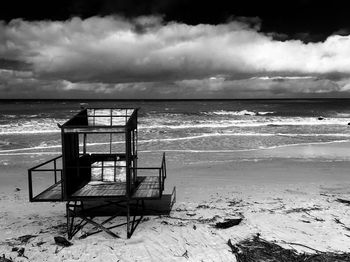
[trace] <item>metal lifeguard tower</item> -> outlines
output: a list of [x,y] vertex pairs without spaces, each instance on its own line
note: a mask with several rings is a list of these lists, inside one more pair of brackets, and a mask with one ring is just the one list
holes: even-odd
[[[130,238],[137,225],[141,221],[146,200],[154,200],[162,198],[164,187],[164,181],[166,177],[166,163],[164,154],[159,167],[138,167],[137,143],[138,139],[137,126],[138,108],[85,108],[65,123],[58,126],[61,130],[62,155],[38,165],[28,170],[29,198],[31,202],[61,201],[66,203],[68,239],[73,237],[82,228],[82,224],[91,224],[100,231],[104,231],[112,236],[119,237],[109,229],[119,226],[127,225],[127,238]],[[111,206],[117,211],[103,222],[97,222],[93,219],[98,216],[93,211],[97,208]],[[118,216],[122,210],[127,222],[108,228],[105,224]],[[42,182],[50,173],[53,181],[48,187],[42,187]],[[91,207],[91,203],[101,202],[101,204]],[[80,223],[76,223],[76,218],[80,218]],[[40,179],[39,183],[35,182],[35,178]],[[175,187],[173,193],[175,197]]]

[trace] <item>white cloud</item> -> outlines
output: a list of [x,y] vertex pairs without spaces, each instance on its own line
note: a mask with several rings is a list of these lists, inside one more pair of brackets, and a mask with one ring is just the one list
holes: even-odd
[[[62,22],[54,21],[27,22],[17,18],[8,24],[0,23],[0,58],[22,61],[31,65],[30,78],[48,82],[61,81],[59,86],[64,90],[69,91],[75,90],[96,91],[107,94],[119,91],[132,90],[141,89],[147,87],[165,93],[172,91],[166,87],[161,88],[161,83],[174,83],[167,86],[180,89],[180,84],[187,88],[197,86],[195,90],[200,91],[201,88],[210,93],[222,90],[234,90],[242,83],[255,83],[250,85],[244,85],[247,90],[254,90],[259,87],[270,90],[282,85],[287,92],[332,92],[338,85],[340,91],[347,91],[350,74],[350,36],[333,35],[323,42],[306,44],[298,40],[282,41],[273,40],[271,36],[260,33],[258,23],[253,24],[241,20],[219,25],[189,25],[172,22],[164,24],[159,17],[142,17],[131,20],[111,16],[109,17],[94,17],[84,20],[77,18]],[[303,84],[308,83],[305,87],[293,87],[299,82]],[[337,79],[324,81],[330,74]],[[95,89],[90,88],[90,83],[95,83]],[[325,84],[310,88],[315,83],[320,84]],[[294,80],[290,82],[280,83],[285,80]],[[14,74],[14,78],[24,78]],[[207,83],[199,88],[201,82]],[[145,81],[153,84],[145,85]],[[241,81],[250,78],[254,79]]]

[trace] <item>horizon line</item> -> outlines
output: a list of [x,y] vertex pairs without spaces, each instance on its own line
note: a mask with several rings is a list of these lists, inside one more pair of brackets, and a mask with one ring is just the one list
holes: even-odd
[[9,101],[112,101],[121,102],[125,101],[126,102],[130,101],[139,102],[145,101],[146,102],[171,101],[242,101],[247,100],[245,101],[254,100],[350,100],[350,98],[343,98],[336,97],[332,98],[221,98],[223,99],[217,98],[201,98],[195,99],[191,98],[187,99],[134,99],[136,98],[130,99],[124,99],[102,98],[95,99],[91,98],[0,98],[0,102]]

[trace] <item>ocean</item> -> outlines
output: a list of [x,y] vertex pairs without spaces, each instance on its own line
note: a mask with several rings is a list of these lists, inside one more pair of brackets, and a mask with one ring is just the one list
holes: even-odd
[[[244,153],[302,144],[303,145],[319,143],[336,143],[350,140],[350,100],[329,99],[321,100],[267,100],[177,101],[87,101],[88,106],[109,107],[139,107],[139,153],[146,155],[155,154],[164,151],[173,158],[186,162],[237,160],[241,161],[246,160]],[[80,101],[0,101],[0,159],[6,159],[11,156],[37,156],[43,159],[60,154],[60,130],[56,124],[62,124],[80,110]],[[92,141],[95,147],[99,147],[99,141]],[[330,155],[325,158],[332,160],[335,156]],[[256,154],[254,160],[259,158]]]

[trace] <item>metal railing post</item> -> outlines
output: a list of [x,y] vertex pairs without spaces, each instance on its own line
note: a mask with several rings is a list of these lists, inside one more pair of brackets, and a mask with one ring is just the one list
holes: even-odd
[[33,199],[33,195],[32,182],[32,172],[30,168],[28,171],[28,177],[29,193],[29,199],[31,203]]
[[161,168],[159,168],[159,185],[160,195],[162,191],[162,175]]
[[[40,194],[34,196],[35,193],[33,189],[33,176],[34,172],[53,172],[54,176],[54,185],[61,181],[62,179],[62,169],[57,169],[57,160],[63,156],[61,155],[57,157],[56,157],[29,169],[28,170],[28,179],[29,197],[29,201],[31,202],[35,201],[37,196],[41,194],[39,193]],[[60,181],[58,181],[57,174],[57,172],[60,172]],[[47,168],[45,168],[45,165],[49,165],[47,164],[51,165]],[[53,163],[53,169],[52,166],[52,161]],[[49,174],[52,175],[52,173]],[[63,188],[62,186],[61,189]]]
[[57,179],[56,166],[56,159],[54,159],[54,174],[55,180],[54,178],[55,184],[57,183]]
[[164,178],[166,178],[166,163],[165,156],[165,152],[163,153],[163,157],[164,171]]

